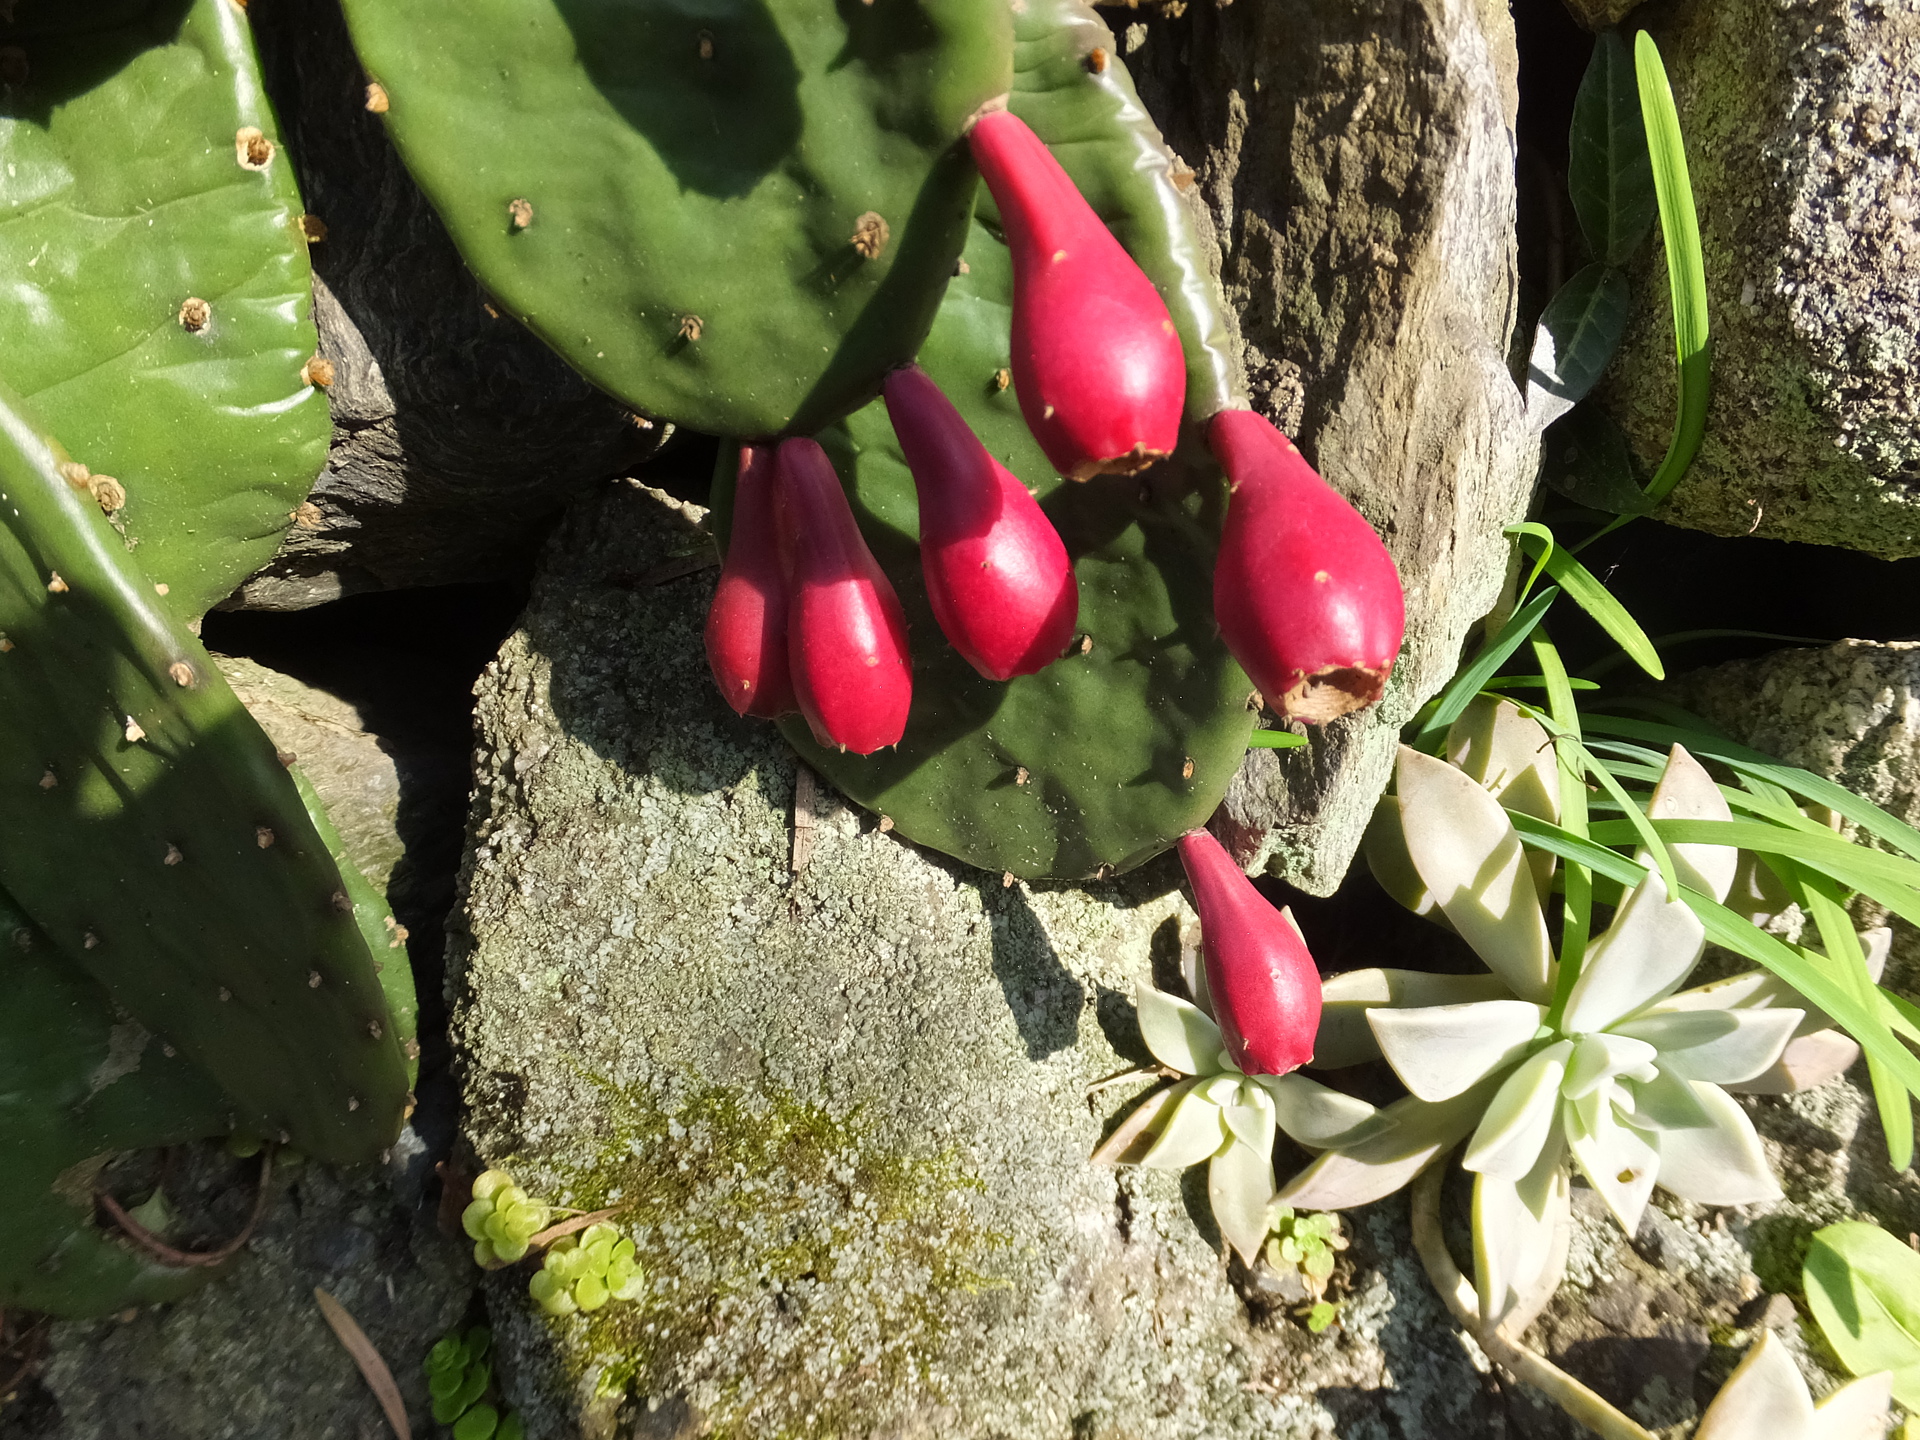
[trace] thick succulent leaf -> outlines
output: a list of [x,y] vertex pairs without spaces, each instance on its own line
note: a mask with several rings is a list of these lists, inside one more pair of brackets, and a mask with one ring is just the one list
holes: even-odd
[[1894,1378],[1891,1372],[1881,1371],[1858,1379],[1833,1392],[1815,1406],[1814,1421],[1809,1440],[1881,1440],[1886,1433]]
[[1509,1075],[1489,1104],[1463,1156],[1462,1165],[1466,1169],[1515,1180],[1535,1167],[1558,1115],[1560,1087],[1574,1044],[1563,1039],[1543,1049]]
[[[1750,1009],[1793,1008],[1803,1010],[1803,1016],[1793,1034],[1805,1036],[1833,1025],[1832,1019],[1768,970],[1753,970],[1674,993],[1646,1009],[1645,1014],[1661,1014],[1700,1009]],[[1890,951],[1892,928],[1882,925],[1858,933],[1869,977],[1877,983],[1882,976]],[[1818,952],[1817,945],[1804,947]]]
[[1174,1086],[1153,1090],[1142,1098],[1101,1142],[1089,1157],[1091,1163],[1106,1165],[1138,1164],[1157,1141],[1160,1125],[1168,1113],[1168,1108],[1192,1088],[1192,1081],[1186,1081]]
[[1198,1082],[1194,1082],[1175,1100],[1168,1102],[1166,1119],[1160,1128],[1158,1138],[1139,1163],[1150,1168],[1181,1169],[1213,1156],[1228,1139],[1221,1107],[1210,1099]]
[[1567,1139],[1577,1164],[1628,1235],[1634,1235],[1657,1178],[1661,1158],[1647,1134],[1618,1120],[1604,1089],[1582,1101],[1561,1101]]
[[1189,1075],[1206,1076],[1219,1072],[1223,1041],[1220,1030],[1213,1020],[1194,1005],[1155,988],[1142,986],[1137,993],[1136,1004],[1141,1034],[1151,1053],[1163,1064]]
[[1323,1008],[1311,1068],[1336,1069],[1382,1058],[1367,1015],[1378,1006],[1409,1008],[1456,1005],[1511,997],[1504,981],[1496,975],[1449,975],[1394,969],[1372,968],[1345,972],[1322,983]]
[[1476,1282],[1484,1324],[1498,1325],[1540,1285],[1555,1253],[1555,1231],[1569,1219],[1571,1193],[1562,1144],[1557,1137],[1543,1148],[1533,1170],[1516,1181],[1479,1173],[1475,1178],[1471,1197]]
[[1751,1080],[1776,1062],[1802,1018],[1799,1010],[1784,1009],[1698,1009],[1637,1017],[1617,1024],[1612,1034],[1644,1040],[1658,1051],[1661,1069],[1685,1079],[1723,1085]]
[[1544,1002],[1551,996],[1552,952],[1537,893],[1519,838],[1498,802],[1470,778],[1447,763],[1402,746],[1396,784],[1407,847],[1416,869],[1455,928],[1520,999]]
[[[225,0],[183,0],[66,33],[24,39],[25,80],[0,86],[0,337],[0,380],[17,393],[36,423],[62,440],[74,460],[121,483],[127,502],[116,518],[150,577],[171,587],[167,606],[183,617],[197,616],[269,559],[325,460],[331,431],[326,397],[307,383],[302,369],[317,351],[300,197],[261,84],[244,8]],[[194,329],[181,322],[190,302],[204,302],[208,318]],[[16,37],[0,21],[0,48]]]
[[1860,1058],[1861,1050],[1857,1042],[1840,1030],[1829,1028],[1798,1036],[1789,1041],[1774,1064],[1750,1079],[1726,1087],[1736,1093],[1771,1095],[1788,1094],[1814,1088],[1844,1074]]
[[1457,1095],[1491,1074],[1520,1060],[1538,1035],[1545,1012],[1544,1007],[1519,1000],[1494,1000],[1475,1003],[1407,1009],[1376,1007],[1366,1013],[1383,1056],[1415,1097],[1436,1102]]
[[1627,1072],[1645,1070],[1645,1078],[1651,1078],[1655,1048],[1642,1040],[1605,1032],[1583,1036],[1576,1044],[1562,1087],[1562,1092],[1567,1098],[1577,1099],[1589,1093],[1604,1081]]
[[1380,1111],[1381,1126],[1346,1147],[1327,1151],[1287,1182],[1276,1198],[1298,1210],[1336,1210],[1367,1204],[1398,1191],[1432,1161],[1473,1129],[1498,1083],[1490,1080],[1451,1100],[1435,1103],[1409,1096]]
[[1209,1166],[1208,1191],[1213,1214],[1223,1236],[1248,1267],[1255,1264],[1268,1232],[1269,1205],[1274,1193],[1270,1140],[1266,1149],[1256,1149],[1236,1140],[1214,1156]]
[[1704,945],[1705,928],[1684,901],[1670,900],[1658,871],[1651,871],[1618,908],[1613,924],[1592,946],[1570,994],[1563,1019],[1563,1029],[1570,1034],[1604,1030],[1678,986],[1694,966]]
[[1657,1132],[1678,1129],[1701,1128],[1711,1126],[1714,1121],[1697,1096],[1695,1085],[1661,1069],[1651,1080],[1622,1087],[1621,1094],[1631,1109],[1631,1119],[1637,1128]]
[[1687,1081],[1711,1123],[1706,1127],[1663,1129],[1653,1138],[1659,1155],[1657,1183],[1681,1198],[1708,1205],[1732,1205],[1779,1199],[1782,1194],[1751,1121],[1737,1102],[1716,1086]]
[[1362,852],[1371,874],[1392,899],[1415,914],[1426,916],[1446,928],[1452,928],[1443,913],[1436,909],[1433,897],[1415,867],[1407,848],[1397,794],[1386,794],[1379,797],[1362,840]]
[[1222,1107],[1222,1115],[1228,1131],[1237,1141],[1262,1153],[1270,1153],[1274,1144],[1276,1124],[1275,1113],[1271,1105],[1231,1104]]
[[[1704,768],[1681,745],[1673,745],[1665,769],[1648,802],[1648,816],[1655,820],[1732,820],[1732,811],[1720,788]],[[1729,846],[1683,843],[1668,846],[1681,884],[1706,894],[1718,901],[1726,898],[1738,868],[1740,851]],[[1650,857],[1643,852],[1635,855],[1640,864],[1650,864]]]
[[[966,239],[977,181],[961,135],[967,116],[1011,84],[1012,37],[1008,7],[996,0],[914,0],[874,7],[805,0],[747,4],[576,4],[561,0],[350,0],[345,8],[359,57],[388,94],[387,131],[486,290],[592,381],[642,411],[711,433],[747,436],[810,432],[868,400],[886,371],[915,357]],[[868,214],[886,224],[870,257],[854,243]]]
[[[1808,1388],[1784,1344],[1771,1329],[1761,1329],[1757,1342],[1751,1347],[1718,1392],[1694,1434],[1694,1440],[1802,1440],[1825,1439],[1814,1427],[1814,1409]],[[1882,1390],[1879,1414],[1884,1419],[1886,1391]],[[1850,1400],[1843,1403],[1843,1412],[1857,1402]]]
[[1920,1255],[1884,1230],[1864,1222],[1846,1221],[1816,1231],[1807,1250],[1802,1275],[1807,1304],[1829,1344],[1849,1371],[1858,1376],[1891,1371],[1893,1397],[1910,1410],[1920,1409]]
[[1253,1077],[1254,1083],[1261,1085],[1272,1098],[1278,1126],[1299,1144],[1318,1150],[1353,1143],[1382,1126],[1381,1112],[1370,1103],[1320,1084],[1295,1072],[1287,1075]]
[[[1446,759],[1488,790],[1505,807],[1554,824],[1560,823],[1561,813],[1557,759],[1552,739],[1538,721],[1523,713],[1512,701],[1480,694],[1447,731]],[[1537,893],[1547,894],[1558,859],[1551,852],[1534,848],[1527,853]]]

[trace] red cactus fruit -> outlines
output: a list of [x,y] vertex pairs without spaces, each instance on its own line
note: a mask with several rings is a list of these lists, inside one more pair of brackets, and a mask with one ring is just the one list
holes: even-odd
[[1207,434],[1211,450],[1228,474],[1231,492],[1214,578],[1214,611],[1223,639],[1272,707],[1286,717],[1318,724],[1378,701],[1400,648],[1405,622],[1404,596],[1394,562],[1370,523],[1312,469],[1289,440],[1259,414],[1231,409],[1214,415]]
[[910,366],[890,373],[883,387],[887,408],[918,493],[922,571],[935,618],[955,649],[981,674],[996,681],[1035,672],[1059,656],[1069,644],[1078,612],[1077,582],[1060,536],[1019,479],[992,457],[964,419],[922,369]]
[[981,117],[969,134],[972,155],[997,204],[1015,272],[1010,368],[1026,424],[1059,473],[1079,481],[1102,472],[1131,473],[1173,452],[1185,399],[1186,371],[1180,340],[1159,292],[1097,216],[1036,134],[1014,115],[1000,110]]
[[862,538],[830,459],[815,441],[797,438],[784,441],[778,451],[780,543],[787,576],[789,662],[797,706],[820,744],[865,755],[899,742],[911,704],[911,676],[904,615],[895,592]]
[[788,662],[787,599],[777,541],[775,511],[775,449],[768,444],[741,445],[727,552],[704,632],[710,668],[724,698],[738,714],[770,718],[796,709]]
[[1210,833],[1200,828],[1181,836],[1179,850],[1201,922],[1205,973],[1215,1019],[1221,1030],[1229,1057],[1245,1074],[1286,1074],[1311,1060],[1321,1014],[1322,998],[1320,975],[1289,909],[1274,909]]

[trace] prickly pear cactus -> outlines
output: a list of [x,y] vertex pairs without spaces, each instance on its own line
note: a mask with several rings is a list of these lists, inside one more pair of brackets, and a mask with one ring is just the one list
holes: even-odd
[[134,1021],[118,1018],[104,990],[58,957],[44,937],[0,894],[0,1065],[0,1246],[0,1306],[21,1306],[72,1316],[103,1314],[130,1305],[177,1299],[210,1277],[214,1270],[164,1267],[105,1236],[93,1222],[92,1186],[101,1163],[116,1151],[177,1143],[226,1131],[229,1106],[212,1080]]
[[268,559],[325,459],[330,430],[326,397],[307,382],[317,345],[299,196],[260,82],[244,8],[228,0],[69,5],[23,0],[0,13],[0,324],[0,378],[96,478],[95,490],[146,573],[169,587],[167,604],[177,615],[197,616]]
[[[1034,675],[1003,683],[983,679],[947,645],[932,617],[918,569],[915,490],[882,404],[870,405],[821,437],[847,482],[861,527],[907,608],[913,640],[915,701],[902,744],[867,758],[823,750],[797,718],[781,726],[807,760],[859,803],[888,816],[904,836],[980,866],[1025,877],[1077,877],[1137,864],[1213,814],[1243,757],[1252,723],[1249,681],[1221,644],[1211,613],[1211,567],[1225,505],[1224,482],[1192,432],[1173,461],[1141,476],[1063,482],[1028,432],[1003,373],[1008,363],[1012,284],[1010,257],[984,211],[919,359],[994,454],[1034,490],[1073,556],[1080,589],[1079,640],[1066,656]],[[1073,0],[1032,0],[1018,16],[1014,110],[1039,133],[1164,294],[1188,352],[1190,413],[1208,415],[1238,394],[1219,303],[1170,174],[1166,150],[1134,95],[1104,24]],[[733,471],[723,457],[720,490]]]
[[0,884],[45,933],[57,951],[104,986],[112,1000],[201,1067],[229,1094],[236,1127],[268,1137],[284,1134],[313,1155],[338,1162],[363,1158],[390,1144],[399,1129],[408,1085],[403,1042],[342,876],[275,751],[186,629],[168,615],[97,506],[59,471],[61,457],[0,393],[0,636]]
[[347,0],[348,22],[398,148],[476,274],[500,302],[595,383],[645,412],[708,432],[747,437],[810,431],[872,397],[885,370],[914,357],[965,240],[976,182],[960,133],[969,113],[1009,88],[1011,37],[1007,0],[673,0],[588,6],[557,0]]

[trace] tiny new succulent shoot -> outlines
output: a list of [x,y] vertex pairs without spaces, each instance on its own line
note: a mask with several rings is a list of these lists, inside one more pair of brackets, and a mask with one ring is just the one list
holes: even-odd
[[462,1224],[467,1235],[474,1240],[475,1263],[488,1268],[514,1263],[526,1255],[533,1237],[548,1226],[552,1207],[528,1195],[504,1169],[490,1169],[476,1178],[472,1188],[473,1199],[462,1214]]
[[779,537],[788,586],[789,665],[797,704],[819,744],[864,755],[897,743],[904,731],[913,695],[904,613],[893,588],[862,538],[833,465],[817,441],[790,438],[779,446],[777,478]]
[[1060,474],[1079,481],[1107,472],[1131,473],[1173,453],[1186,397],[1185,358],[1178,334],[1159,292],[1090,206],[1040,138],[1016,115],[1001,109],[981,116],[969,134],[972,154],[1000,212],[1014,271],[1011,368],[1016,396],[1031,432]]
[[1231,409],[1213,416],[1208,432],[1209,446],[1229,477],[1231,492],[1214,578],[1214,611],[1224,640],[1276,712],[1290,719],[1321,723],[1378,701],[1399,651],[1405,626],[1405,600],[1395,564],[1372,525],[1314,471],[1290,441],[1265,418],[1249,410]]
[[997,681],[1035,672],[1062,655],[1072,637],[1078,613],[1078,587],[1066,549],[1054,527],[1016,475],[994,459],[959,412],[922,368],[910,366],[891,372],[884,385],[885,402],[898,442],[914,479],[919,508],[921,568],[934,617],[955,649],[982,675]]
[[532,1275],[528,1292],[549,1316],[560,1316],[597,1310],[612,1300],[631,1301],[646,1291],[647,1279],[635,1255],[635,1245],[613,1225],[603,1222],[590,1226],[581,1234],[560,1237],[546,1252],[541,1270]]
[[1320,1006],[1318,973],[1289,915],[1270,906],[1212,838],[1203,831],[1183,837],[1182,850],[1201,919],[1204,959],[1187,978],[1195,1002],[1144,985],[1136,995],[1142,1038],[1158,1063],[1181,1077],[1172,1087],[1149,1094],[1094,1153],[1094,1160],[1177,1170],[1208,1160],[1210,1203],[1223,1237],[1250,1267],[1274,1226],[1272,1148],[1279,1129],[1313,1150],[1358,1141],[1377,1130],[1379,1112],[1370,1104],[1301,1076],[1296,1069],[1309,1060]]
[[523,1440],[524,1426],[518,1411],[509,1410],[504,1413],[486,1398],[492,1390],[491,1331],[487,1326],[475,1325],[464,1331],[452,1330],[432,1347],[422,1365],[428,1381],[433,1418],[439,1424],[451,1427],[454,1440]]
[[[1539,885],[1511,818],[1489,785],[1553,804],[1526,775],[1534,754],[1553,751],[1546,729],[1502,701],[1475,706],[1457,722],[1448,749],[1464,763],[1496,757],[1483,779],[1441,759],[1403,747],[1396,776],[1398,836],[1423,892],[1494,973],[1487,977],[1410,976],[1390,971],[1356,971],[1329,982],[1321,1042],[1333,1064],[1383,1055],[1412,1094],[1384,1111],[1396,1124],[1385,1137],[1324,1155],[1280,1190],[1282,1201],[1325,1208],[1363,1203],[1397,1189],[1441,1152],[1470,1135],[1462,1163],[1475,1177],[1472,1223],[1481,1320],[1496,1327],[1563,1267],[1569,1157],[1630,1235],[1656,1184],[1696,1203],[1729,1206],[1781,1195],[1751,1123],[1729,1090],[1786,1091],[1831,1078],[1831,1065],[1782,1063],[1791,1042],[1829,1023],[1770,974],[1758,971],[1682,990],[1704,947],[1705,924],[1665,877],[1718,903],[1733,882],[1739,852],[1721,844],[1670,844],[1665,869],[1647,860],[1644,879],[1623,894],[1610,927],[1593,942],[1577,972],[1563,972],[1548,938]],[[1726,821],[1730,810],[1721,790],[1682,746],[1673,746],[1647,808],[1660,821]]]
[[1268,1266],[1276,1271],[1294,1270],[1298,1275],[1310,1303],[1299,1312],[1309,1332],[1318,1333],[1330,1327],[1339,1307],[1326,1299],[1326,1289],[1335,1269],[1337,1253],[1348,1249],[1348,1239],[1341,1233],[1339,1216],[1334,1212],[1298,1213],[1294,1208],[1276,1201],[1269,1206],[1268,1223],[1271,1234],[1264,1251]]
[[726,557],[705,626],[704,639],[710,667],[722,695],[738,715],[771,718],[794,711],[795,701],[789,668],[786,583],[782,573],[775,519],[775,449],[768,444],[741,445]]

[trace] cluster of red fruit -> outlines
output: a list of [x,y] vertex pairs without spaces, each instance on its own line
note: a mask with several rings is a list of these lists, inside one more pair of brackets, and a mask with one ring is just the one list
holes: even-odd
[[[821,745],[867,754],[900,741],[912,703],[905,619],[893,588],[866,547],[829,458],[814,440],[742,447],[728,554],[705,632],[709,659],[719,687],[737,713],[771,717],[799,709]],[[1015,271],[1010,370],[1026,424],[1058,472],[1075,480],[1141,469],[1173,453],[1185,404],[1186,368],[1180,340],[1163,300],[1035,134],[1009,111],[987,113],[970,131],[971,152],[997,203]],[[1209,420],[1208,444],[1229,478],[1231,496],[1215,570],[1214,610],[1225,643],[1273,707],[1286,717],[1320,722],[1377,700],[1401,643],[1405,607],[1395,566],[1376,533],[1268,421],[1248,410],[1223,410]],[[927,374],[911,365],[886,378],[883,398],[919,495],[921,566],[934,615],[951,644],[980,674],[1000,681],[1039,670],[1063,654],[1074,633],[1079,597],[1070,559],[1057,533],[1019,479],[995,460]]]

